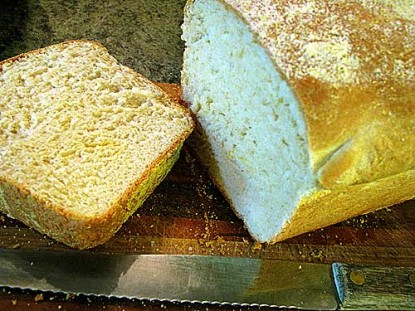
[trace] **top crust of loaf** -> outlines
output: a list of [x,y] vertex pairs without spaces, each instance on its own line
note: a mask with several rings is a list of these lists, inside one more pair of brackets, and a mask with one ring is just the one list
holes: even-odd
[[242,18],[261,45],[265,47],[277,69],[292,87],[305,115],[308,131],[312,168],[323,188],[330,189],[369,182],[415,169],[415,117],[415,29],[415,4],[411,1],[369,0],[342,0],[336,1],[310,0],[221,0],[229,9],[233,10]]

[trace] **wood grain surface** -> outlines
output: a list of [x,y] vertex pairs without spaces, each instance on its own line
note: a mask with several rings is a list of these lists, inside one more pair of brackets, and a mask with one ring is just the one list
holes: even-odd
[[380,305],[384,308],[394,310],[410,310],[415,308],[415,267],[367,266],[363,265],[335,263],[333,268],[339,288],[342,310],[377,310]]
[[[261,245],[252,240],[242,222],[234,214],[220,193],[210,180],[189,147],[185,145],[179,160],[171,172],[144,204],[124,225],[116,235],[107,243],[89,251],[100,252],[146,254],[193,254],[256,258],[309,262],[327,263],[340,262],[352,264],[367,264],[397,266],[415,266],[415,201],[409,201],[402,204],[309,233],[272,245]],[[4,287],[0,292],[0,310],[166,310],[231,310],[235,309],[254,310],[260,309],[253,307],[237,308],[230,306],[220,306],[155,302],[121,299],[58,295],[28,291],[11,290]],[[33,249],[63,250],[69,248],[0,213],[0,248]]]

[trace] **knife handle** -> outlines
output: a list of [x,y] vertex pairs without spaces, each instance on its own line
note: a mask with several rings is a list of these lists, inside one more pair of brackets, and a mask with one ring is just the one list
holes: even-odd
[[332,265],[334,281],[340,304],[340,310],[415,310],[415,267],[393,267],[373,266],[336,263]]

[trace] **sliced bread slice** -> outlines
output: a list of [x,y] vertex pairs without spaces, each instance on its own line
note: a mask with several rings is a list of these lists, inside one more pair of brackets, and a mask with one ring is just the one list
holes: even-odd
[[208,168],[213,179],[245,223],[254,238],[261,242],[275,242],[415,197],[415,53],[415,17],[413,3],[401,1],[266,0],[194,0],[187,3],[183,28],[183,38],[186,43],[182,76],[183,95],[198,119],[194,145],[200,158]]
[[93,247],[109,240],[126,220],[143,202],[166,175],[178,157],[181,146],[193,129],[193,121],[187,110],[169,98],[166,93],[154,84],[134,71],[118,63],[101,44],[92,41],[74,40],[51,46],[17,56],[0,63],[0,210],[59,241],[80,249]]

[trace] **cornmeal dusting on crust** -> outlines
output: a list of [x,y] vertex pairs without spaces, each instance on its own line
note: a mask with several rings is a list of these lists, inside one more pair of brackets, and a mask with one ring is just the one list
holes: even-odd
[[[369,0],[336,1],[322,0],[242,0],[222,0],[231,7],[242,17],[260,45],[266,50],[276,67],[294,89],[307,121],[311,163],[314,172],[319,175],[320,184],[328,188],[368,182],[415,168],[415,158],[405,155],[413,154],[412,147],[415,142],[415,120],[406,116],[415,113],[415,1]],[[400,156],[393,155],[390,150],[399,150]],[[385,133],[386,139],[381,138],[376,132]]]
[[188,2],[183,25],[183,38],[186,44],[182,77],[183,94],[197,118],[198,123],[192,143],[199,157],[222,192],[255,240],[262,242],[276,242],[413,198],[415,186],[415,89],[414,69],[415,61],[415,33],[413,17],[408,12],[414,12],[411,1],[315,0],[195,0]]
[[[378,82],[382,80],[395,79],[395,71],[399,69],[402,80],[414,77],[415,68],[414,63],[414,56],[396,54],[395,58],[389,54],[401,50],[402,45],[406,45],[407,49],[415,50],[414,41],[407,38],[414,30],[414,4],[409,1],[377,1],[373,0],[343,1],[302,0],[294,1],[285,0],[281,1],[270,0],[262,1],[248,0],[244,1],[224,0],[228,4],[234,7],[242,17],[248,21],[249,25],[262,45],[267,48],[272,58],[284,75],[289,79],[299,79],[310,77],[332,84],[354,84]],[[383,45],[377,46],[370,38],[379,38]],[[366,28],[355,26],[362,23],[368,23]],[[393,20],[394,15],[398,15],[399,20]]]
[[383,5],[384,9],[388,11],[392,10],[401,17],[405,19],[414,20],[415,18],[415,1],[411,0],[361,0],[362,5],[366,7],[366,8],[370,10],[376,6]]

